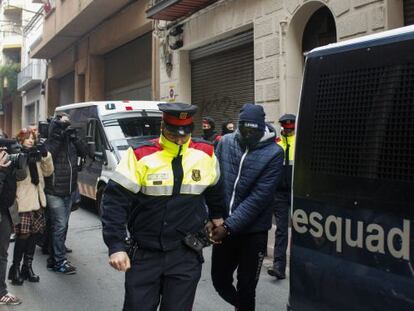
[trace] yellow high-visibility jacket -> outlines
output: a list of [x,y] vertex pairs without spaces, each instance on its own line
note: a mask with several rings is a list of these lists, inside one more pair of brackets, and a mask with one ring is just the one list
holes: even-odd
[[[150,141],[134,148],[130,148],[119,164],[105,190],[102,202],[103,214],[102,218],[104,239],[111,253],[125,249],[123,241],[126,235],[125,226],[127,222],[134,240],[143,248],[162,250],[170,250],[181,246],[185,233],[193,233],[202,229],[207,218],[218,218],[223,216],[222,196],[219,184],[220,174],[219,164],[214,154],[213,146],[205,142],[200,142],[190,139],[186,144],[179,146],[162,136],[158,139]],[[206,203],[209,209],[207,212]]]
[[[295,145],[295,141],[296,137],[295,135],[287,136],[281,136],[276,142],[283,148],[284,152],[285,161],[284,162],[284,171],[280,182],[277,188],[277,192],[286,192],[290,193],[292,185],[292,167],[294,163]],[[287,146],[289,146],[289,150],[287,155]]]
[[[295,135],[287,136],[283,136],[282,134],[282,136],[278,138],[277,143],[283,148],[285,155],[285,163],[289,165],[293,165],[295,149]],[[289,159],[286,158],[286,151],[288,144],[289,146]]]

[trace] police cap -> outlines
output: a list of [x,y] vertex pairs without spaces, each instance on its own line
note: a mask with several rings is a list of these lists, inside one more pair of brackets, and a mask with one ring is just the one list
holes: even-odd
[[187,104],[183,103],[158,103],[159,110],[163,112],[163,120],[165,124],[169,131],[174,132],[180,135],[190,134],[193,128],[193,121],[192,116],[197,112],[197,106]]
[[283,126],[281,127],[288,128],[295,128],[295,126],[296,116],[293,114],[284,114],[284,115],[280,117],[278,121]]

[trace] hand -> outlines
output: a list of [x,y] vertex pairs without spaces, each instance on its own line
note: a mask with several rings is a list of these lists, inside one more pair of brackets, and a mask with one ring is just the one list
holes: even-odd
[[126,272],[131,267],[130,260],[126,252],[122,251],[121,252],[117,252],[110,255],[109,260],[109,264],[115,269],[119,271]]
[[213,243],[221,243],[221,242],[228,234],[225,228],[221,225],[222,226],[215,227],[211,233],[209,235],[210,240],[213,241],[215,242]]
[[224,220],[223,218],[220,218],[216,219],[212,219],[212,221],[215,227],[222,226],[224,224]]
[[48,151],[45,145],[46,144],[40,143],[38,145],[37,143],[37,148],[41,154],[42,157],[47,157]]
[[214,225],[212,221],[208,221],[205,226],[205,229],[209,235],[210,235],[210,234],[214,228]]
[[11,162],[11,161],[8,160],[8,153],[6,151],[2,150],[0,152],[0,168],[5,168],[9,166],[10,166]]

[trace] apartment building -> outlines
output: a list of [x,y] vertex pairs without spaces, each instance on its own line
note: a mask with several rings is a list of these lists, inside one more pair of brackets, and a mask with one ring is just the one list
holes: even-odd
[[47,60],[46,100],[48,109],[47,114],[52,114],[55,106],[76,102],[110,99],[150,99],[159,97],[158,92],[158,42],[152,35],[153,27],[153,21],[146,18],[145,12],[148,7],[148,1],[142,0],[137,1],[129,0],[73,0],[69,1],[59,0],[46,2],[46,13],[44,17],[42,34],[39,39],[31,44],[31,57]]
[[34,59],[31,56],[32,46],[41,38],[43,27],[43,23],[44,9],[42,4],[30,1],[26,1],[23,12],[23,16],[24,24],[22,28],[23,40],[22,40],[21,63],[21,71],[18,75],[17,89],[20,93],[22,100],[22,113],[21,118],[22,128],[32,124],[37,124],[39,120],[45,120],[47,117],[47,113],[44,92],[44,85],[46,78],[46,72],[47,64],[46,60]]
[[[2,70],[4,70],[4,66],[9,66],[14,64],[18,67],[21,60],[22,34],[22,26],[23,22],[22,17],[22,9],[24,5],[24,0],[2,0],[0,3],[0,66],[2,66]],[[9,81],[7,75],[1,76],[0,86],[2,89],[2,98],[0,98],[0,128],[9,135],[13,135],[20,127],[20,120],[21,110],[20,99],[12,88],[14,88],[13,81]]]
[[161,100],[192,102],[200,107],[198,116],[209,115],[220,121],[225,119],[236,120],[241,105],[247,102],[256,102],[264,106],[269,121],[275,122],[282,113],[296,113],[300,93],[305,53],[315,47],[414,23],[414,0],[222,0],[218,1],[182,0],[154,0],[146,15],[155,20],[157,32],[161,43],[160,74],[160,90]]

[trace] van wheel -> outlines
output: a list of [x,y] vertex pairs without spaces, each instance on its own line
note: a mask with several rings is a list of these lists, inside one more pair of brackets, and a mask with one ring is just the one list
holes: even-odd
[[99,187],[96,196],[96,209],[98,213],[99,216],[102,217],[103,209],[102,211],[101,205],[103,193],[105,186],[106,185],[102,185],[100,186]]

